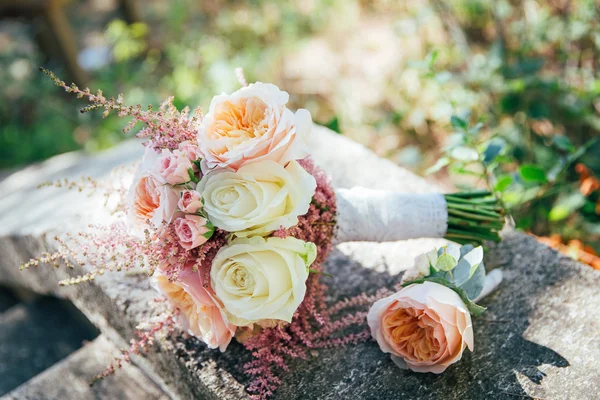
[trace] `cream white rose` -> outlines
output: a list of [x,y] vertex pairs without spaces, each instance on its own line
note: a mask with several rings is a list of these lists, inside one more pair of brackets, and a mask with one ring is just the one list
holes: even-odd
[[237,237],[265,236],[282,227],[286,228],[294,226],[298,223],[298,216],[306,214],[316,187],[316,182],[313,176],[306,172],[296,161],[292,161],[285,167],[273,161],[262,161],[245,165],[236,172],[222,169],[211,172],[203,177],[196,190],[200,192],[205,202],[204,209],[212,223],[217,227],[229,232],[234,232]]
[[317,252],[315,244],[290,237],[284,238],[271,237],[266,239],[259,237],[234,239],[229,245],[222,247],[214,258],[211,270],[211,285],[226,311],[229,321],[238,326],[243,326],[267,319],[273,319],[291,322],[293,315],[304,298],[306,291],[306,283],[309,273],[309,266],[314,262]]

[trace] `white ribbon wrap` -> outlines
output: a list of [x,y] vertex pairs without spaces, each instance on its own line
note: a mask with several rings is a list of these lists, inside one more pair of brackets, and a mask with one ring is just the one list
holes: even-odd
[[337,227],[334,242],[339,243],[355,241],[384,242],[421,238],[443,238],[446,233],[448,216],[446,199],[440,193],[411,194],[355,187],[351,189],[336,189],[337,215]]

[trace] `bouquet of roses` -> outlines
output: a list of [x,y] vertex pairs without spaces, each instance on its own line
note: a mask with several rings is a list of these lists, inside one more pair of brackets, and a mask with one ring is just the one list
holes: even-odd
[[[130,185],[121,187],[123,219],[94,233],[81,233],[82,237],[96,245],[92,249],[81,239],[61,240],[59,250],[26,263],[23,268],[45,262],[77,263],[88,268],[86,274],[61,283],[70,284],[89,281],[108,270],[144,269],[152,279],[153,286],[168,300],[169,311],[149,333],[178,326],[211,347],[225,351],[233,337],[251,350],[257,359],[244,367],[255,378],[248,390],[267,397],[278,386],[277,366],[285,370],[285,357],[307,358],[308,349],[355,343],[369,338],[368,329],[342,334],[344,327],[364,325],[367,313],[355,310],[377,301],[367,316],[372,334],[382,348],[413,370],[440,372],[460,357],[465,343],[472,349],[471,313],[478,314],[483,310],[471,301],[499,283],[498,275],[486,281],[481,248],[449,246],[417,259],[416,269],[404,275],[409,285],[395,294],[385,289],[372,296],[363,295],[334,305],[325,304],[325,286],[319,282],[324,261],[333,244],[348,241],[389,241],[425,237],[445,237],[459,243],[480,243],[484,240],[498,241],[504,213],[495,197],[487,192],[444,194],[404,194],[363,189],[333,190],[326,175],[310,158],[312,120],[307,110],[290,111],[286,106],[289,95],[274,85],[257,82],[248,86],[240,74],[242,88],[230,95],[215,95],[207,113],[176,110],[169,99],[158,111],[123,105],[122,95],[115,99],[67,85],[45,69],[57,85],[91,102],[83,111],[98,109],[133,118],[126,131],[140,121],[144,126],[136,136],[144,138],[145,154]],[[444,312],[458,315],[456,321],[448,322]],[[133,344],[130,352],[137,352],[141,344]]]

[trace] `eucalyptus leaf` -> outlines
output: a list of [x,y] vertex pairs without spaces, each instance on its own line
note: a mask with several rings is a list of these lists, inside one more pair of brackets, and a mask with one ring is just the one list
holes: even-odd
[[451,256],[456,260],[458,260],[461,256],[461,246],[452,243],[442,247],[445,253],[449,254]]
[[462,288],[456,286],[446,279],[440,277],[432,276],[427,277],[416,280],[403,283],[401,287],[405,287],[414,284],[421,284],[426,281],[436,283],[447,287],[457,293],[467,308],[470,313],[474,316],[478,316],[482,314],[486,309],[486,308],[478,305],[471,300],[468,295],[466,291]]
[[444,253],[439,257],[435,266],[436,269],[443,271],[449,271],[456,267],[457,263],[456,259],[450,255],[446,253]]
[[470,244],[466,244],[466,245],[461,246],[460,251],[460,255],[461,257],[468,253],[469,252],[474,249],[474,245]]
[[459,286],[464,290],[469,298],[474,299],[480,294],[483,289],[485,278],[485,268],[483,263],[480,263],[469,280]]
[[471,275],[471,266],[465,259],[460,259],[456,267],[452,271],[453,280],[455,285],[460,286],[466,283],[470,279]]
[[470,251],[461,258],[466,261],[472,267],[469,274],[469,278],[471,277],[477,268],[483,261],[483,249],[480,245]]

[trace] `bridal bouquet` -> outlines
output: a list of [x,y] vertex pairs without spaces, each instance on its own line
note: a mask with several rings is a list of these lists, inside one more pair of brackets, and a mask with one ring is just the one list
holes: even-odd
[[[158,331],[171,332],[178,326],[210,347],[224,352],[233,339],[243,344],[256,358],[244,368],[254,378],[247,389],[262,398],[271,395],[280,381],[277,371],[287,371],[286,358],[307,358],[311,349],[351,344],[369,339],[372,334],[384,350],[412,369],[440,372],[457,359],[465,346],[472,348],[470,313],[478,314],[483,310],[472,302],[485,287],[481,248],[449,246],[417,259],[416,269],[406,274],[410,284],[395,294],[385,288],[370,296],[363,295],[332,305],[325,302],[326,285],[322,284],[323,264],[333,244],[348,241],[389,241],[425,237],[444,237],[455,242],[480,244],[484,240],[498,241],[504,213],[493,194],[486,192],[443,194],[404,194],[363,189],[333,190],[326,175],[310,158],[312,120],[307,110],[292,111],[287,108],[288,94],[272,84],[262,83],[247,84],[240,74],[242,88],[230,95],[215,95],[206,114],[199,109],[178,111],[168,99],[157,111],[124,105],[122,96],[107,99],[102,93],[67,85],[44,69],[57,85],[91,102],[83,111],[98,109],[133,118],[125,132],[138,123],[144,124],[137,136],[144,139],[145,153],[130,185],[110,189],[119,193],[123,218],[111,225],[94,227],[94,231],[61,239],[58,252],[44,254],[21,267],[37,266],[41,262],[85,266],[87,273],[60,283],[64,285],[90,281],[107,271],[144,269],[157,292],[167,300],[167,311],[150,323],[124,355],[124,359],[148,346]],[[443,313],[432,311],[428,302],[453,304],[459,310],[458,335],[443,336],[452,329],[442,326]],[[87,185],[69,184],[84,189],[98,189],[101,185],[93,181]],[[367,313],[359,309],[374,304],[368,315],[370,330],[365,327]],[[428,344],[415,347],[415,337],[425,338]],[[101,376],[111,373],[120,365],[120,360]]]

